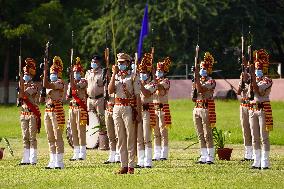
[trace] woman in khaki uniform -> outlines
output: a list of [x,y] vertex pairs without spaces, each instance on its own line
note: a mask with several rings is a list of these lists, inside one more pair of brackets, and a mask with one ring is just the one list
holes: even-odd
[[195,106],[193,110],[193,120],[195,125],[199,140],[200,146],[200,151],[201,155],[197,163],[203,164],[205,163],[209,164],[213,164],[215,155],[214,144],[213,139],[212,128],[215,127],[216,120],[215,105],[213,97],[215,86],[216,88],[216,82],[211,77],[207,76],[212,73],[212,71],[214,60],[213,56],[209,52],[205,52],[204,61],[201,62],[200,67],[200,72],[198,67],[195,68],[195,81],[193,84],[197,91],[197,97],[195,102]]
[[[118,65],[114,65],[112,69],[112,76],[108,88],[110,94],[115,94],[115,104],[113,110],[113,117],[114,123],[117,128],[118,134],[118,143],[121,159],[121,167],[117,174],[134,174],[135,146],[135,131],[134,122],[136,118],[139,123],[141,120],[141,112],[140,89],[140,83],[138,79],[135,79],[135,75],[131,74],[129,70],[130,66],[130,56],[124,53],[120,53],[117,55],[118,59]],[[137,105],[135,110],[134,110],[133,103],[136,100]],[[133,111],[137,112],[137,117],[133,116]]]
[[87,93],[86,95],[87,81],[82,78],[84,71],[81,65],[80,58],[76,57],[76,62],[73,66],[70,77],[70,84],[68,88],[67,93],[68,97],[71,98],[69,109],[69,120],[71,128],[74,148],[73,151],[73,157],[69,161],[82,160],[86,160],[86,126],[88,118],[87,108],[86,101]]
[[272,111],[269,98],[270,93],[273,82],[270,78],[263,74],[268,74],[269,60],[269,54],[263,49],[259,49],[261,50],[255,51],[254,63],[256,64],[252,65],[252,86],[254,94],[254,99],[250,102],[249,119],[251,129],[253,145],[253,149],[254,161],[252,165],[252,169],[269,169],[270,164],[269,159],[270,145],[269,136],[269,132],[272,131],[273,126]]
[[162,61],[157,63],[156,80],[156,85],[157,89],[155,94],[154,95],[154,100],[153,100],[155,108],[156,120],[156,125],[154,128],[154,155],[153,160],[167,160],[168,158],[169,151],[168,146],[168,128],[170,127],[171,123],[171,118],[169,106],[168,101],[168,94],[170,87],[170,83],[169,79],[165,77],[166,73],[168,73],[171,62],[168,56],[167,58]]
[[[138,160],[137,167],[141,167],[152,168],[152,144],[151,133],[152,129],[155,125],[155,115],[153,101],[153,97],[155,92],[157,88],[155,83],[152,79],[152,68],[153,70],[152,61],[152,57],[151,53],[145,53],[138,67],[140,74],[141,88],[141,92],[140,97],[141,95],[142,113],[142,122],[138,124],[137,145],[138,151],[137,156],[138,154]],[[141,148],[142,145],[145,149]]]
[[65,123],[65,119],[63,105],[62,100],[63,102],[64,88],[64,83],[62,79],[63,62],[59,56],[55,56],[53,60],[53,64],[50,69],[50,83],[47,79],[47,63],[45,63],[44,76],[44,85],[47,89],[46,106],[44,117],[44,121],[45,127],[47,134],[49,146],[50,156],[50,160],[45,169],[63,169],[64,167],[63,159],[64,149],[64,143],[62,135]]
[[35,83],[33,83],[32,79],[36,74],[36,64],[35,60],[31,58],[27,58],[25,61],[26,65],[23,69],[24,75],[21,74],[20,77],[19,98],[21,103],[21,114],[20,118],[23,140],[24,148],[23,157],[19,165],[26,165],[30,164],[35,165],[37,162],[37,142],[36,135],[40,130],[41,122],[40,118],[41,114],[38,106],[36,101],[38,94],[38,89]]

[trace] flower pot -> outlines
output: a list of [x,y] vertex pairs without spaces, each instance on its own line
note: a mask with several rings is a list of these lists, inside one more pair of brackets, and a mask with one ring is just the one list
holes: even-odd
[[218,156],[220,160],[227,160],[229,161],[231,157],[231,154],[233,149],[231,148],[219,148],[217,151]]
[[0,161],[2,159],[4,154],[4,149],[6,148],[0,148]]

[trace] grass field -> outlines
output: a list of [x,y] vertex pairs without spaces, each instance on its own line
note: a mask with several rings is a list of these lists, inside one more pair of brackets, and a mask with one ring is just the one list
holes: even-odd
[[[119,168],[119,164],[107,165],[101,164],[107,157],[107,151],[89,150],[86,161],[78,162],[72,162],[68,161],[72,154],[72,150],[65,141],[65,170],[45,170],[43,167],[48,163],[48,146],[45,132],[43,127],[41,134],[38,136],[39,146],[39,163],[35,166],[17,166],[21,158],[22,149],[21,132],[19,125],[19,110],[14,106],[0,106],[0,136],[7,137],[10,141],[15,153],[14,158],[6,152],[3,160],[0,161],[0,188],[283,188],[284,182],[284,139],[283,135],[284,131],[284,102],[272,102],[274,122],[274,131],[271,132],[270,138],[272,146],[271,153],[271,170],[249,170],[250,162],[239,163],[239,161],[242,157],[242,135],[239,120],[239,103],[236,101],[217,101],[216,105],[217,111],[217,127],[227,130],[232,131],[228,146],[233,148],[232,161],[219,161],[218,159],[214,165],[197,165],[194,163],[197,159],[199,154],[197,144],[185,150],[183,149],[193,142],[184,140],[194,134],[195,130],[192,121],[192,110],[193,104],[188,100],[170,101],[173,123],[170,133],[170,158],[166,161],[154,163],[154,168],[150,169],[135,169],[135,175],[114,175],[113,172]],[[0,148],[4,145],[0,143]]]

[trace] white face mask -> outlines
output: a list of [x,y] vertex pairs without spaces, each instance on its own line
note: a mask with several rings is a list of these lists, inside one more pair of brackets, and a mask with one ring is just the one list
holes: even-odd
[[165,74],[161,71],[156,71],[156,74],[157,78],[162,78],[164,75]]
[[76,80],[80,80],[81,78],[80,72],[74,72],[74,79]]
[[32,79],[31,78],[29,75],[25,75],[24,74],[23,79],[25,82],[28,82]]
[[127,66],[124,64],[118,64],[118,66],[119,70],[123,71],[127,69]]
[[96,62],[92,61],[91,64],[91,68],[95,69],[99,66],[98,65]]
[[255,73],[256,77],[260,78],[264,75],[263,74],[262,70],[255,70]]
[[50,81],[53,82],[57,81],[58,79],[58,78],[57,74],[53,74],[55,73],[51,74],[50,75]]
[[140,80],[145,81],[148,79],[148,75],[144,73],[140,73]]
[[201,69],[199,73],[202,77],[206,77],[207,75],[207,71],[205,69]]

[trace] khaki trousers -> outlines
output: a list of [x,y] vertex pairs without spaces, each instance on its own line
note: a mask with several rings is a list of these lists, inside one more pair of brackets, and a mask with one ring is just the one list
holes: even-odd
[[161,110],[157,110],[155,111],[156,117],[156,126],[154,128],[154,140],[155,146],[162,146],[167,147],[168,145],[168,129],[166,128],[165,119],[164,121],[165,113],[165,112]]
[[135,154],[135,128],[133,123],[132,114],[132,107],[128,106],[121,106],[115,105],[113,111],[113,118],[115,127],[117,127],[118,135],[118,145],[121,158],[121,167],[129,167],[133,168],[134,166]]
[[113,113],[109,111],[106,110],[105,113],[105,120],[107,131],[107,133],[109,141],[109,146],[111,151],[116,151],[117,139],[118,141],[117,137],[117,133],[116,135],[117,132],[116,130],[117,130],[114,124],[113,115]]
[[143,131],[143,121],[139,123],[138,122],[137,129],[137,149],[138,151],[145,150],[144,140]]
[[240,119],[242,128],[244,144],[246,146],[252,146],[252,136],[250,127],[249,118],[249,109],[248,107],[240,106]]
[[69,109],[69,118],[71,130],[72,131],[73,143],[74,146],[86,146],[86,125],[80,125],[81,119],[81,112],[80,108],[75,108],[77,109]]
[[37,149],[37,141],[36,136],[37,132],[36,117],[36,116],[32,114],[33,115],[21,115],[20,118],[22,134],[22,136],[24,148],[28,149],[32,148]]
[[194,108],[193,111],[193,117],[194,125],[195,125],[199,140],[201,148],[213,148],[213,138],[212,129],[210,125],[209,118],[208,109],[202,108]]
[[270,151],[270,144],[269,137],[269,133],[270,132],[266,131],[265,122],[265,111],[263,110],[258,111],[256,110],[249,110],[249,121],[251,129],[252,138],[253,148],[255,150],[261,150],[261,143],[264,151]]
[[150,124],[150,113],[147,111],[142,111],[142,117],[143,131],[144,147],[151,148],[152,148],[152,143],[151,134],[152,130]]
[[45,112],[44,119],[44,123],[48,139],[50,153],[55,154],[57,153],[58,154],[64,153],[64,143],[62,135],[63,132],[61,128],[59,128],[57,122],[56,117],[56,113],[54,112]]
[[104,98],[94,99],[92,99],[88,98],[87,101],[87,109],[88,111],[92,111],[96,114],[99,119],[100,125],[104,128],[101,130],[103,130],[107,129],[105,127],[106,123],[105,125],[105,119]]

